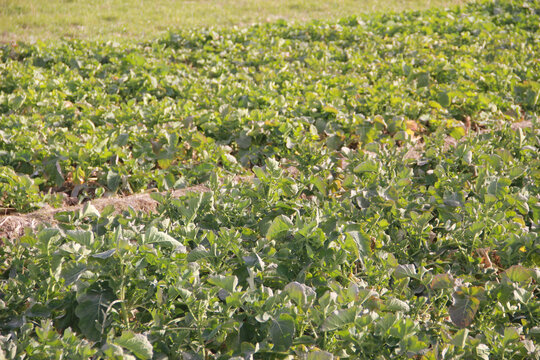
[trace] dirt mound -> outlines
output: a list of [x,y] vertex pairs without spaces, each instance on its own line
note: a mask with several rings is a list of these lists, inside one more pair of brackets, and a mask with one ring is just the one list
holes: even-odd
[[[54,215],[59,212],[70,211],[77,211],[82,208],[85,204],[78,204],[80,205],[68,206],[58,208],[46,207],[32,213],[22,214],[15,213],[10,215],[0,216],[0,243],[2,238],[15,239],[23,235],[25,228],[35,229],[39,225],[44,223],[55,224]],[[120,213],[131,208],[136,211],[149,212],[155,212],[159,203],[150,197],[150,193],[144,193],[121,197],[115,197],[96,199],[90,202],[99,212],[109,205],[113,205],[115,209],[115,213]],[[171,196],[177,198],[182,196],[189,192],[207,192],[211,190],[202,184],[195,186],[173,191]],[[161,194],[166,195],[166,193]]]

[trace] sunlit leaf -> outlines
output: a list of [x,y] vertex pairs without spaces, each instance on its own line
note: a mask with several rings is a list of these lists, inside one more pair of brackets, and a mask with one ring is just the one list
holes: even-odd
[[145,360],[153,358],[153,349],[152,345],[148,339],[147,336],[129,331],[124,331],[121,336],[115,339],[115,343],[127,349],[136,356],[140,359]]

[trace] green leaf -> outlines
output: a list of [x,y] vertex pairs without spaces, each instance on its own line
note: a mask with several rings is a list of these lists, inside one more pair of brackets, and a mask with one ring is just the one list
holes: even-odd
[[375,172],[379,171],[378,170],[378,164],[376,161],[370,160],[366,160],[355,167],[353,170],[354,173]]
[[452,127],[449,133],[450,136],[457,140],[459,140],[466,135],[467,131],[466,130],[463,126],[456,126]]
[[402,318],[395,322],[389,330],[389,334],[394,337],[398,339],[402,340],[406,339],[412,335],[417,331],[418,324],[414,322],[411,318]]
[[273,219],[271,224],[266,233],[266,237],[271,240],[278,238],[287,233],[292,226],[293,225],[290,219],[284,215],[280,215]]
[[345,246],[348,250],[352,250],[358,258],[362,258],[371,254],[370,240],[367,236],[362,233],[358,231],[350,231],[345,234]]
[[385,336],[395,323],[397,322],[401,315],[399,313],[397,314],[391,313],[387,313],[383,317],[379,318],[375,326],[376,334],[381,336]]
[[437,98],[438,103],[443,107],[445,107],[445,108],[449,106],[451,102],[450,103],[450,98],[447,92],[439,92]]
[[149,194],[150,198],[154,200],[160,204],[165,204],[167,199],[164,195],[158,192],[152,192]]
[[333,354],[329,353],[331,352],[323,351],[313,351],[307,354],[307,360],[333,360],[334,358]]
[[461,329],[455,334],[451,341],[452,344],[459,348],[464,348],[465,346],[469,331],[468,329]]
[[107,186],[110,191],[115,192],[117,191],[121,183],[121,178],[119,174],[110,170],[107,174]]
[[83,245],[89,246],[93,244],[94,240],[94,234],[92,231],[76,230],[67,230],[66,233],[67,237],[76,242]]
[[504,331],[503,342],[503,346],[505,346],[512,342],[519,340],[520,336],[520,335],[516,328],[514,327],[506,327]]
[[261,168],[257,166],[254,166],[252,169],[252,170],[255,174],[257,178],[263,181],[267,180],[268,177],[265,171]]
[[243,134],[236,138],[237,145],[238,143],[239,148],[243,149],[247,149],[251,146],[252,142],[252,140],[251,136],[244,134]]
[[45,254],[48,254],[50,250],[51,242],[54,242],[55,239],[57,239],[60,232],[59,229],[51,228],[44,228],[38,233],[37,237],[39,241],[37,245],[41,252]]
[[66,286],[71,284],[76,281],[87,271],[87,267],[85,264],[79,263],[69,263],[65,265],[64,266],[61,273],[62,278],[64,278]]
[[236,289],[236,287],[238,283],[238,278],[235,276],[213,275],[211,275],[208,279],[208,283],[222,288],[226,290],[231,293],[233,293]]
[[318,191],[324,195],[326,195],[327,191],[327,187],[325,181],[319,176],[313,176],[310,181],[315,187]]
[[103,260],[108,258],[112,256],[116,253],[116,249],[109,249],[109,250],[91,255],[92,258],[101,259]]
[[279,316],[278,320],[274,319],[272,320],[272,324],[270,328],[270,334],[272,342],[275,346],[276,350],[285,351],[289,349],[292,345],[295,334],[295,322],[293,317],[288,314],[284,313]]
[[25,315],[31,317],[35,317],[46,318],[50,316],[51,314],[51,310],[47,306],[37,303],[33,305],[26,311]]
[[331,313],[324,321],[321,327],[321,331],[330,331],[334,330],[339,329],[348,325],[353,324],[357,315],[357,308],[353,307],[347,309],[337,310]]
[[430,82],[430,74],[427,72],[424,72],[417,74],[416,79],[417,77],[417,88],[419,88],[428,87]]
[[131,331],[124,331],[121,336],[115,339],[115,343],[119,345],[128,350],[138,358],[143,360],[147,360],[153,358],[153,349],[152,345],[148,339],[146,335],[138,334]]
[[504,273],[504,274],[507,278],[513,282],[517,282],[520,283],[525,282],[532,278],[533,275],[531,270],[520,265],[514,265],[507,269]]
[[487,189],[488,194],[495,195],[493,196],[501,197],[508,193],[508,187],[511,183],[510,179],[500,178],[490,182],[487,188]]
[[199,246],[189,252],[186,258],[187,262],[195,262],[202,259],[207,258],[212,256],[209,252],[208,250],[201,246]]
[[98,217],[99,219],[100,214],[98,210],[89,202],[87,203],[86,203],[80,211],[80,216],[81,218],[90,217]]
[[55,185],[59,187],[63,185],[65,180],[63,175],[61,166],[59,160],[55,158],[44,163],[44,169],[46,174],[54,181]]
[[426,350],[428,346],[425,342],[419,340],[418,336],[414,335],[405,338],[400,341],[400,348],[407,351],[406,352],[409,356],[413,355],[417,355],[420,354]]
[[26,99],[26,94],[23,93],[22,95],[19,95],[12,99],[9,104],[12,109],[14,110],[18,110],[24,103]]
[[85,294],[81,295],[77,300],[78,304],[75,309],[75,314],[79,320],[78,325],[84,335],[91,341],[98,341],[101,339],[103,323],[105,319],[105,312],[112,300],[112,295],[108,292],[100,292],[96,290],[90,290]]
[[411,278],[415,278],[417,277],[416,273],[416,269],[414,264],[407,264],[405,265],[401,265],[397,266],[394,270],[393,275],[396,279],[407,278],[407,277]]
[[405,302],[401,300],[394,298],[389,298],[385,303],[385,310],[394,312],[399,311],[408,312],[410,309],[409,305]]
[[155,227],[151,226],[146,231],[144,239],[146,243],[162,245],[166,246],[171,247],[177,252],[186,253],[187,251],[185,246],[181,243],[171,236],[163,232],[158,231]]
[[310,287],[295,281],[288,284],[284,287],[284,292],[286,292],[289,296],[297,305],[304,306],[313,302],[316,296],[315,291]]

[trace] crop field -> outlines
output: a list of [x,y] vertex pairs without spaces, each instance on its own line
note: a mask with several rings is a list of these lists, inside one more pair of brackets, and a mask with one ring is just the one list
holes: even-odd
[[[539,357],[540,203],[540,1],[496,0],[470,3],[458,8],[368,14],[332,22],[316,20],[303,24],[276,21],[247,27],[172,31],[155,40],[113,42],[75,40],[0,45],[0,207],[0,359],[406,359],[533,359]],[[158,205],[151,209],[115,208],[115,200],[144,194]],[[15,216],[27,216],[33,227],[8,235],[6,224]],[[48,210],[55,215],[46,221],[34,214]],[[111,201],[107,207],[94,206],[100,200]]]

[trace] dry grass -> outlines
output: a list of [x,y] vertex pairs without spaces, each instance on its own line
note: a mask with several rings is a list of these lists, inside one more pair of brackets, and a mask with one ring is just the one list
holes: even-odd
[[465,0],[388,0],[383,2],[376,0],[190,0],[45,0],[0,0],[0,42],[25,41],[29,42],[55,40],[61,38],[70,38],[104,40],[134,38],[142,40],[156,37],[170,29],[205,27],[225,27],[272,21],[281,18],[290,21],[304,21],[312,19],[335,19],[355,14],[377,11],[397,11],[411,9],[424,9],[428,7],[447,7],[463,4]]

